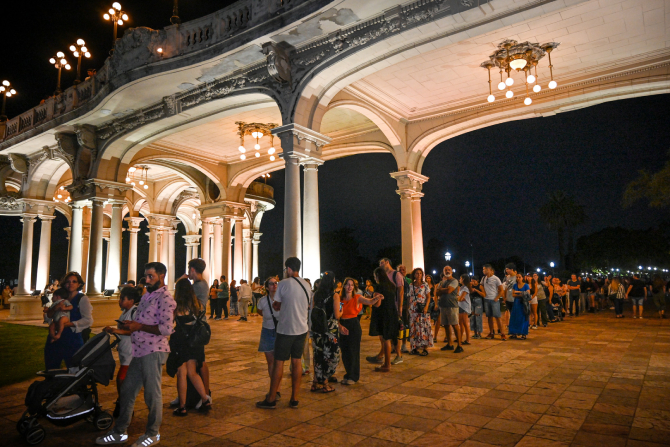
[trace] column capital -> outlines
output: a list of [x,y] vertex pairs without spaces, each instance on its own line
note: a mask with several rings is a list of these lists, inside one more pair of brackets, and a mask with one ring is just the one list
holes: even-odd
[[40,214],[39,217],[42,222],[47,222],[51,223],[56,217],[57,216],[51,215],[44,215]]
[[139,227],[132,227],[127,230],[129,233],[133,233],[135,234],[139,233],[140,229]]
[[319,159],[311,158],[307,158],[299,161],[299,163],[303,166],[303,170],[306,171],[318,171],[319,166],[324,164],[324,161]]
[[167,232],[169,235],[173,235],[177,234],[178,230],[174,229],[168,229]]
[[131,229],[139,227],[142,221],[145,220],[143,217],[129,217],[124,219],[124,220],[128,222],[129,228],[129,231],[133,231]]
[[325,135],[308,128],[295,123],[291,123],[272,129],[271,133],[283,139],[291,136],[298,144],[309,152],[314,150],[319,151],[321,147],[330,143],[332,139]]
[[21,219],[23,221],[21,222],[34,224],[38,216],[37,214],[23,213],[22,215],[21,213]]
[[252,243],[255,245],[259,245],[260,243],[260,238],[262,235],[262,233],[256,232],[255,232],[252,237],[253,237]]
[[187,245],[196,244],[198,244],[202,236],[200,235],[183,235],[185,236],[181,236],[185,239]]
[[73,200],[77,200],[88,199],[93,200],[98,194],[102,194],[103,198],[106,195],[105,200],[121,196],[127,191],[132,189],[132,185],[99,179],[88,179],[83,181],[79,181],[66,186],[66,190],[68,190]]
[[396,192],[404,199],[407,198],[419,198],[423,197],[422,188],[423,183],[427,182],[429,178],[414,171],[406,170],[390,173],[390,176],[396,180],[398,188]]
[[204,220],[211,218],[216,219],[227,218],[231,219],[244,218],[245,213],[249,208],[249,204],[245,202],[218,201],[218,202],[204,204],[196,208],[200,213],[201,219]]

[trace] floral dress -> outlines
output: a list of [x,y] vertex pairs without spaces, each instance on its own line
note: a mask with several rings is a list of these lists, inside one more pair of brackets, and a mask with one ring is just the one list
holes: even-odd
[[338,321],[334,318],[333,311],[333,296],[330,296],[324,300],[323,307],[326,312],[326,316],[328,320],[328,331],[324,334],[320,334],[310,331],[310,335],[312,339],[314,370],[315,381],[320,384],[325,384],[334,373],[339,363],[340,357],[340,349],[338,339]]
[[429,313],[418,312],[417,304],[427,305],[427,299],[430,292],[428,284],[424,282],[420,287],[415,287],[413,283],[409,285],[409,295],[410,305],[409,309],[410,321],[410,330],[409,334],[411,349],[416,350],[424,348],[433,347],[433,336],[431,326],[431,318]]

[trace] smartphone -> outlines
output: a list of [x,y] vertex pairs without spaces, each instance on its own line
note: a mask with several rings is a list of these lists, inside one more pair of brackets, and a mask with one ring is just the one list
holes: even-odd
[[115,320],[118,324],[122,324],[123,325],[129,322],[127,321],[119,320]]

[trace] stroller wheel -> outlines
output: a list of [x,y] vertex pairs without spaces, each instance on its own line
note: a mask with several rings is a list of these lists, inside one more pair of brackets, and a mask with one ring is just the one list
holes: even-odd
[[36,445],[42,442],[46,435],[45,429],[38,423],[35,423],[27,430],[24,436],[26,441],[30,445]]
[[110,413],[106,411],[102,411],[94,418],[93,422],[95,426],[98,430],[107,430],[113,423],[113,418]]
[[17,423],[17,430],[21,435],[25,435],[31,425],[35,424],[37,422],[35,418],[22,417]]

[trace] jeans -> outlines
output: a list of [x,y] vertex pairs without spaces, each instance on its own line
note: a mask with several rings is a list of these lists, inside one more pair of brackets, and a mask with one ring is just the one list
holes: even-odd
[[483,305],[482,298],[472,298],[472,314],[470,317],[470,325],[473,331],[477,334],[481,334],[483,329],[483,321],[482,317],[483,311]]
[[360,351],[362,332],[358,318],[340,319],[340,324],[349,331],[349,335],[344,335],[340,334],[339,340],[342,362],[345,368],[346,373],[343,378],[357,382],[360,377]]
[[239,315],[237,303],[237,299],[233,300],[231,298],[230,305],[230,314],[233,315]]
[[[538,313],[540,317],[542,324],[545,325],[548,323],[549,317],[548,319],[547,299],[542,299],[544,300],[538,300]],[[552,310],[552,317],[553,315],[553,308]]]
[[144,399],[149,411],[145,435],[154,436],[158,434],[161,425],[163,409],[161,385],[162,368],[167,358],[168,353],[160,352],[155,352],[142,357],[133,357],[127,371],[126,378],[123,382],[120,392],[120,413],[113,430],[119,434],[125,433],[131,421],[136,398],[140,390],[144,387]]
[[580,293],[580,309],[582,313],[587,311],[590,306],[590,302],[588,302],[588,294],[586,293]]
[[578,295],[574,296],[570,294],[569,301],[570,301],[569,308],[570,313],[575,315],[578,316],[580,311],[580,296]]
[[554,311],[553,303],[550,302],[549,299],[546,299],[542,301],[546,302],[545,303],[545,308],[550,321],[554,321],[556,318]]
[[616,315],[622,315],[623,313],[623,299],[614,299],[613,302],[614,300],[615,311]]
[[229,315],[228,307],[228,303],[229,299],[228,298],[224,298],[224,299],[219,298],[218,301],[220,301],[218,308],[218,310],[217,317],[221,318],[221,311],[223,310],[224,315],[227,319]]

